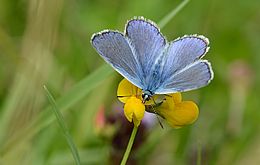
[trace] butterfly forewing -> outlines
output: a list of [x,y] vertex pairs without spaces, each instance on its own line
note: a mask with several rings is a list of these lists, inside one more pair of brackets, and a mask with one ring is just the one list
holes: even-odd
[[147,21],[143,19],[132,19],[134,20],[130,20],[126,26],[126,35],[129,39],[130,43],[134,49],[134,53],[139,62],[141,66],[142,71],[144,74],[143,76],[144,88],[148,88],[149,85],[151,72],[158,58],[162,53],[164,50],[166,44],[166,40],[165,39],[162,35],[159,30],[155,25],[155,24],[150,21]]
[[139,87],[140,88],[142,88],[141,79],[139,62],[136,60],[133,54],[132,49],[124,35],[118,32],[112,31],[103,31],[105,32],[98,33],[93,36],[91,41],[93,46],[105,61],[108,63],[117,71],[123,76],[135,85]]

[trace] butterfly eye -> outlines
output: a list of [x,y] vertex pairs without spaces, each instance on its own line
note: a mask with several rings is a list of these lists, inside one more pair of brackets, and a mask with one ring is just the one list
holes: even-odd
[[142,92],[142,98],[144,101],[145,96],[144,92],[143,94]]
[[143,101],[141,102],[145,103],[145,102],[150,100],[151,98],[151,96],[145,93],[142,94],[142,99]]

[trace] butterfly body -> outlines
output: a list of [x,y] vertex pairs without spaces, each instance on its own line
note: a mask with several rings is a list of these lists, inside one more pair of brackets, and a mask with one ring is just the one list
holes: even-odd
[[159,28],[154,23],[143,18],[136,18],[129,21],[126,25],[124,34],[120,32],[116,31],[107,30],[93,35],[91,42],[93,46],[103,59],[125,78],[143,91],[142,97],[144,102],[150,100],[154,94],[166,94],[187,91],[199,88],[207,85],[213,78],[213,72],[210,63],[206,60],[200,59],[207,53],[209,42],[206,37],[198,35],[187,35],[170,42],[168,42],[160,32]]

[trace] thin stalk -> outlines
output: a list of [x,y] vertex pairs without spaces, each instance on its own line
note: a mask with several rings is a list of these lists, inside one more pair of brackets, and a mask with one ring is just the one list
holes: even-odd
[[182,10],[186,5],[189,1],[190,0],[183,0],[182,3],[181,3],[168,14],[162,18],[160,22],[158,24],[160,28],[162,28],[168,23],[169,23],[172,18],[174,18],[174,16]]
[[49,91],[45,85],[44,87],[45,92],[46,90],[46,94],[50,103],[51,103],[53,110],[53,111],[60,126],[67,141],[70,148],[72,154],[75,161],[76,165],[80,165],[80,159],[76,146],[73,141],[72,137],[70,136],[69,131],[65,123],[65,121],[60,111],[59,110],[55,100],[54,99],[52,95]]
[[133,143],[138,129],[138,127],[134,126],[134,127],[131,134],[127,147],[123,157],[120,165],[125,165],[126,163],[132,148]]

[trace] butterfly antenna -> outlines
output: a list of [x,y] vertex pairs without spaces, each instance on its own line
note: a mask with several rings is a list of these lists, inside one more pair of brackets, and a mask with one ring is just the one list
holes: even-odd
[[[164,129],[164,127],[158,116],[158,114],[155,110],[154,106],[152,104],[151,106],[153,111],[156,115],[158,121],[162,129]],[[152,96],[152,99],[155,105],[157,105],[157,104]]]
[[117,98],[122,98],[127,97],[131,97],[131,95],[126,95],[128,96],[117,96]]
[[163,95],[167,97],[173,97],[171,95],[165,94]]

